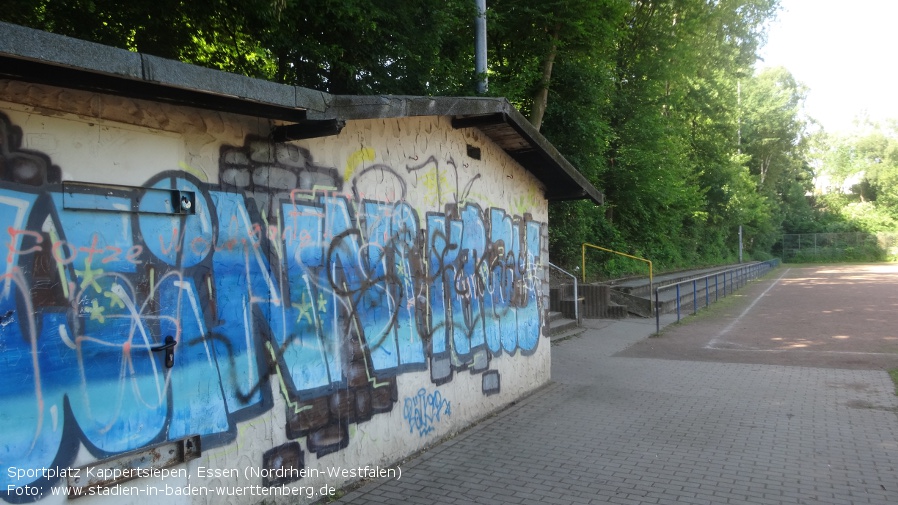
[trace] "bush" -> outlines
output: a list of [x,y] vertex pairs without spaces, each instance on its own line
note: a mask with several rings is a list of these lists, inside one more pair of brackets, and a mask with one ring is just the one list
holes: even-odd
[[792,263],[820,263],[843,262],[877,262],[886,261],[888,257],[888,253],[877,244],[873,243],[867,243],[857,246],[835,247],[821,247],[813,249],[803,249],[795,252],[783,260]]

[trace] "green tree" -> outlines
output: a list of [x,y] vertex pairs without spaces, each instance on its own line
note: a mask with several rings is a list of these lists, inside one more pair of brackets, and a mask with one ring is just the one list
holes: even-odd
[[624,33],[616,47],[616,90],[611,118],[612,136],[604,187],[611,203],[610,216],[626,241],[637,245],[663,263],[682,265],[720,257],[735,249],[735,240],[728,241],[731,221],[724,219],[740,172],[733,159],[737,149],[737,81],[754,61],[764,22],[776,9],[775,1],[731,1],[709,3],[701,1],[635,2],[626,20]]
[[331,1],[287,0],[276,24],[259,36],[277,63],[277,80],[337,94],[414,94],[418,95],[471,94],[474,89],[473,54],[473,23],[476,11],[473,2],[466,0],[449,0],[437,3],[421,0],[410,0],[399,4],[385,0],[357,0]]
[[179,60],[261,78],[272,78],[274,69],[269,51],[261,45],[255,34],[268,28],[261,20],[274,21],[279,10],[278,0],[207,0],[199,2],[190,2],[182,0],[163,0],[123,2],[119,0],[10,0],[13,6],[0,12],[2,20],[51,32],[171,59]]
[[[805,196],[811,172],[802,159],[800,112],[802,90],[786,73],[752,76],[757,50],[763,40],[764,26],[778,8],[778,0],[551,0],[547,2],[492,0],[488,5],[490,94],[508,97],[606,196],[606,207],[578,201],[550,206],[550,255],[570,266],[578,257],[581,242],[591,242],[649,257],[663,268],[721,261],[734,258],[737,226],[744,223],[759,254],[782,229],[811,226],[820,215]],[[126,4],[117,0],[11,0],[13,8],[0,13],[0,19],[143,52],[339,94],[465,95],[474,93],[473,46],[474,1],[468,0],[389,2],[385,0],[310,1],[306,0],[197,0],[134,1]],[[887,199],[889,174],[869,171],[869,195]]]
[[489,14],[490,76],[491,94],[511,97],[536,128],[540,130],[548,106],[556,65],[578,61],[588,66],[596,64],[603,53],[612,50],[618,27],[627,7],[627,2],[620,0],[551,0],[545,1],[496,0],[488,2]]
[[68,0],[63,2],[48,0],[12,0],[13,7],[0,13],[2,20],[91,41],[219,69],[340,94],[462,94],[473,91],[473,3],[467,0],[449,0],[437,3],[420,0],[407,0],[398,9],[396,3],[383,0],[354,0],[315,2],[304,0],[137,0],[130,2],[115,0]]
[[813,191],[813,171],[808,162],[810,144],[808,129],[809,122],[802,110],[808,89],[795,79],[786,68],[777,67],[763,69],[750,78],[741,81],[740,120],[740,151],[749,157],[747,164],[756,183],[759,194],[770,202],[770,226],[755,228],[751,240],[761,249],[769,249],[783,232],[792,233],[816,231],[817,216],[807,195]]
[[800,168],[795,165],[803,159],[803,150],[806,146],[806,122],[802,116],[802,105],[806,97],[807,91],[806,87],[796,81],[789,71],[782,67],[763,69],[759,74],[744,83],[741,103],[742,123],[740,149],[751,156],[750,166],[753,174],[757,176],[761,187],[774,187],[780,178],[792,176]]
[[829,181],[826,188],[827,193],[822,199],[831,211],[840,215],[855,228],[867,231],[894,231],[898,226],[898,129],[895,121],[884,124],[866,122],[858,125],[859,129],[852,134],[824,136],[825,151],[819,156],[820,174]]

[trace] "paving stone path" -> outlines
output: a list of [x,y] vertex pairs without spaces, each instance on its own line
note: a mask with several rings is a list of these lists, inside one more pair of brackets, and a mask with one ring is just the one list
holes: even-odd
[[[528,398],[402,465],[402,479],[371,482],[347,494],[336,503],[355,504],[380,503],[463,504],[475,503],[626,504],[898,504],[898,398],[887,372],[873,369],[801,366],[710,359],[691,360],[686,356],[644,357],[625,351],[654,332],[654,320],[636,318],[621,321],[587,320],[588,330],[577,337],[552,344],[553,383]],[[756,297],[776,280],[777,272],[753,286]],[[746,295],[742,309],[729,311],[738,315],[753,301]],[[676,332],[690,327],[678,324]],[[719,325],[726,327],[725,315]]]

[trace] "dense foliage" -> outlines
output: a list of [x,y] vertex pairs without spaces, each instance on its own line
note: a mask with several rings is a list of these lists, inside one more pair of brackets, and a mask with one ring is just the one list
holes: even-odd
[[[491,0],[488,5],[490,95],[507,96],[607,197],[602,208],[585,201],[550,206],[550,252],[554,262],[573,267],[580,262],[580,243],[587,242],[652,259],[662,269],[732,261],[736,258],[739,226],[743,227],[747,255],[762,258],[776,251],[781,234],[859,228],[847,221],[857,216],[865,229],[893,228],[898,217],[898,143],[895,125],[870,131],[865,138],[810,138],[802,107],[807,90],[783,68],[754,71],[766,24],[776,15],[779,0]],[[473,0],[423,1],[350,0],[314,2],[306,0],[132,0],[10,0],[0,19],[58,33],[225,70],[340,94],[474,95],[477,78],[473,70],[473,28],[476,11]],[[810,152],[840,180],[857,177],[857,190],[814,198]],[[642,266],[591,252],[591,263],[603,265],[607,276]]]
[[898,121],[893,120],[884,125],[865,121],[851,134],[824,136],[820,143],[822,149],[815,153],[814,160],[819,167],[818,172],[825,182],[820,189],[822,193],[816,197],[820,205],[826,208],[833,221],[828,227],[841,226],[845,231],[884,232],[898,230]]

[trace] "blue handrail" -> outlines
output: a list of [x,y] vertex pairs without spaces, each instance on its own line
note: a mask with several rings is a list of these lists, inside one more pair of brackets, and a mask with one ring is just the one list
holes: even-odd
[[748,281],[762,276],[774,268],[778,267],[780,263],[778,259],[738,266],[711,274],[655,288],[656,333],[660,333],[660,317],[662,306],[660,299],[660,292],[672,289],[676,289],[676,305],[677,321],[681,321],[681,285],[692,283],[692,296],[693,314],[697,314],[698,308],[698,281],[705,280],[705,307],[710,306],[710,278],[714,278],[715,302],[720,298],[719,287],[719,280],[722,276],[722,296],[727,297],[727,277],[729,273],[729,294],[733,293],[735,289],[744,286]]

